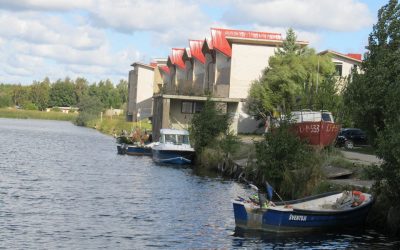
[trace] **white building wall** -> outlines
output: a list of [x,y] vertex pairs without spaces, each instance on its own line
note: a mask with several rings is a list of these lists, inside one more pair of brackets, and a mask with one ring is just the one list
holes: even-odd
[[138,67],[138,80],[136,98],[136,112],[140,112],[140,119],[147,118],[151,116],[152,114],[152,102],[153,90],[154,74],[154,70],[152,69],[147,68],[143,67]]
[[338,89],[339,92],[343,90],[344,87],[347,82],[348,78],[350,75],[355,65],[357,65],[357,69],[358,73],[361,73],[360,67],[360,63],[357,63],[351,60],[346,59],[341,57],[332,57],[332,62],[335,64],[341,64],[342,66],[342,75],[337,77],[337,81],[336,85]]
[[195,59],[193,65],[193,86],[194,92],[195,94],[200,95],[204,94],[203,83],[204,83],[205,71],[205,65]]
[[232,55],[231,66],[230,83],[229,98],[247,98],[249,89],[251,84],[254,80],[258,80],[262,74],[263,70],[268,66],[269,57],[274,55],[276,47],[263,45],[239,44],[234,43],[232,46]]

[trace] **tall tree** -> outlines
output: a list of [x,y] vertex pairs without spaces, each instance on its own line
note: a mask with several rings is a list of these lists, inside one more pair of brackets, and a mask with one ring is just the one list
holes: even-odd
[[400,57],[399,49],[400,43],[400,18],[399,5],[397,0],[391,0],[389,3],[381,8],[378,13],[378,21],[374,26],[368,40],[368,53],[365,54],[365,58],[361,66],[363,73],[359,74],[355,73],[353,77],[353,81],[349,83],[344,95],[344,99],[345,105],[351,109],[350,113],[356,125],[366,130],[372,140],[377,137],[378,133],[385,130],[387,123],[397,122],[400,114],[400,103],[398,97],[400,93],[400,63],[399,65]]
[[117,89],[122,103],[127,103],[128,97],[128,82],[126,80],[122,79],[121,79],[119,83],[116,87]]
[[48,77],[47,77],[41,82],[34,82],[31,86],[31,98],[32,102],[39,110],[43,110],[47,108],[48,106],[49,101],[50,85],[50,81]]
[[296,37],[293,30],[289,29],[282,49],[278,50],[276,54],[269,59],[269,65],[265,70],[261,78],[253,83],[249,92],[249,97],[247,103],[249,113],[257,117],[267,117],[275,111],[280,111],[286,113],[296,109],[304,108],[331,109],[333,103],[329,101],[331,98],[325,99],[327,91],[332,96],[337,95],[336,91],[334,78],[332,77],[335,71],[334,66],[329,56],[322,56],[315,53],[315,50],[308,48],[301,48],[296,42]]
[[378,21],[374,26],[368,40],[368,52],[362,65],[363,74],[354,76],[353,80],[349,85],[345,93],[345,105],[351,108],[355,123],[368,131],[371,139],[376,138],[375,143],[377,147],[377,153],[384,161],[378,170],[380,170],[377,175],[382,193],[386,195],[390,200],[392,205],[400,206],[400,136],[399,132],[400,128],[400,51],[400,5],[397,0],[390,0],[388,4],[384,5],[378,12]]
[[81,101],[82,97],[88,94],[89,85],[87,80],[85,78],[79,77],[75,79],[75,86],[74,90],[76,98],[76,102],[78,103]]
[[68,78],[64,78],[66,79],[63,81],[59,79],[54,83],[52,85],[50,91],[50,105],[53,106],[59,106],[57,107],[66,106],[72,106],[77,104],[75,95],[74,90],[75,87],[73,82]]

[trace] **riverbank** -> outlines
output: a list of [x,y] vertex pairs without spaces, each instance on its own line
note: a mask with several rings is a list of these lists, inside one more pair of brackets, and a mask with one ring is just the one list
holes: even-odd
[[25,119],[33,119],[50,120],[71,121],[71,122],[75,120],[78,114],[74,113],[66,113],[50,111],[50,112],[41,111],[33,110],[28,110],[9,108],[0,108],[0,117],[3,118]]
[[[93,128],[105,134],[111,135],[113,136],[118,135],[124,130],[129,132],[137,128],[144,130],[151,131],[151,124],[148,119],[140,122],[128,122],[125,120],[125,116],[108,116],[100,117],[100,116],[90,121],[89,120],[87,127]],[[28,110],[9,108],[0,108],[0,118],[27,119],[52,120],[65,121],[69,121],[74,123],[78,114],[76,113],[67,113],[51,111],[47,112],[43,111],[32,110]]]

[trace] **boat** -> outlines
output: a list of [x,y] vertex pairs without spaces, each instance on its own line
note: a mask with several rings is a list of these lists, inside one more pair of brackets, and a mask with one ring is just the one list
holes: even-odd
[[137,156],[151,156],[152,154],[151,148],[154,144],[150,143],[132,142],[132,141],[129,137],[125,136],[120,136],[116,138],[117,144],[117,150],[118,154],[125,154]]
[[341,126],[335,123],[332,114],[329,112],[324,110],[320,111],[303,110],[291,112],[292,119],[293,123],[293,127],[295,132],[301,139],[306,140],[309,144],[321,147],[325,147],[333,144],[335,141],[340,130]]
[[189,133],[187,130],[169,129],[160,129],[160,138],[159,142],[155,144],[152,148],[153,160],[157,163],[171,164],[180,165],[190,164],[193,162],[195,154],[195,150],[191,147],[189,139]]
[[363,224],[374,200],[372,195],[358,191],[346,191],[342,192],[331,192],[318,195],[312,196],[297,200],[278,203],[266,202],[261,206],[253,201],[244,199],[239,197],[233,201],[233,205],[235,221],[237,227],[243,229],[251,229],[278,232],[297,232],[315,230],[319,230],[361,227]]
[[138,156],[152,156],[152,145],[154,144],[146,144],[142,145],[136,144],[117,144],[117,150],[118,154],[124,154]]

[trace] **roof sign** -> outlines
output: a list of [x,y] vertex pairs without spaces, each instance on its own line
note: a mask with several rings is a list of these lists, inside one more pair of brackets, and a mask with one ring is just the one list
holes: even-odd
[[232,53],[232,50],[230,45],[226,38],[228,37],[233,38],[253,39],[262,40],[277,40],[281,41],[282,37],[280,33],[271,33],[263,32],[247,31],[233,30],[223,29],[211,28],[212,45],[214,49],[216,49],[227,56],[230,57]]

